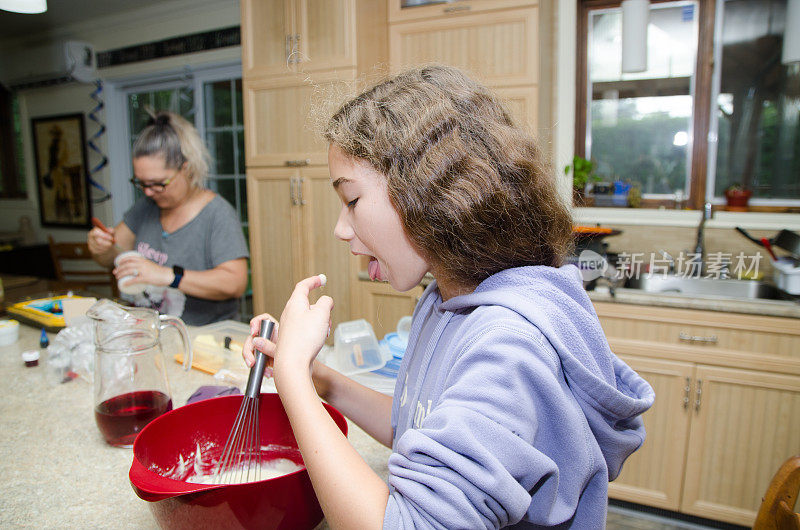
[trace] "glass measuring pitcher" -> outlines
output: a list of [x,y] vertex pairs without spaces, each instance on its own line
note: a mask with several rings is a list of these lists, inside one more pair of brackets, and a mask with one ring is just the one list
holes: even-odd
[[183,367],[187,371],[191,366],[192,352],[187,330],[182,320],[176,317],[158,314],[155,310],[135,307],[125,307],[105,299],[97,302],[86,313],[94,321],[95,359],[94,384],[94,407],[97,426],[107,442],[116,446],[131,447],[136,436],[148,423],[160,415],[172,409],[172,401],[161,340],[161,332],[168,327],[174,328],[181,335],[184,357]]

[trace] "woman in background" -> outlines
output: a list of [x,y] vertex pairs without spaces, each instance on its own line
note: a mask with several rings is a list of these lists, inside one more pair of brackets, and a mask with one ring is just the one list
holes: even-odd
[[203,182],[208,170],[208,153],[196,129],[188,122],[174,113],[159,111],[141,133],[133,146],[133,177],[130,181],[144,193],[124,215],[122,222],[108,232],[96,227],[88,233],[88,245],[94,259],[103,266],[111,267],[121,252],[135,250],[139,255],[122,256],[113,270],[115,277],[135,276],[127,284],[146,284],[145,290],[133,299],[135,305],[153,307],[161,312],[181,317],[189,325],[200,325],[237,317],[237,299],[246,289],[248,249],[234,209],[219,195],[203,187]]

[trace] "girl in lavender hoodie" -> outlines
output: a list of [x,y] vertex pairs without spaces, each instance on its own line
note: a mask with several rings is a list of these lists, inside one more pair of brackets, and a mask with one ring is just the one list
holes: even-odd
[[[355,254],[369,256],[369,275],[403,292],[417,286],[428,271],[434,276],[415,309],[408,348],[401,367],[393,399],[373,391],[315,361],[328,333],[333,301],[325,295],[312,305],[308,294],[323,283],[317,275],[298,283],[282,314],[274,342],[249,338],[244,355],[251,365],[253,347],[273,357],[273,376],[325,515],[333,528],[605,528],[608,482],[617,476],[625,459],[642,444],[645,434],[640,416],[654,401],[652,388],[611,352],[575,266],[561,264],[571,242],[571,213],[557,193],[555,179],[534,139],[513,124],[507,111],[489,91],[452,67],[426,66],[390,78],[343,105],[326,128],[332,184],[343,204],[334,232]],[[387,486],[346,440],[320,403],[321,396],[379,441],[392,448]],[[250,323],[254,331],[267,315],[260,315]]]

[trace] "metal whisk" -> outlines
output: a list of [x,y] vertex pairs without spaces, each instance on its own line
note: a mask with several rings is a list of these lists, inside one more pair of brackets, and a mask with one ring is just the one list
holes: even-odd
[[[243,400],[215,471],[215,484],[230,484],[250,482],[260,480],[261,462],[261,443],[259,427],[259,400],[261,384],[268,356],[257,350],[254,364],[251,368]],[[260,324],[259,336],[267,339],[271,338],[275,323],[264,319]]]

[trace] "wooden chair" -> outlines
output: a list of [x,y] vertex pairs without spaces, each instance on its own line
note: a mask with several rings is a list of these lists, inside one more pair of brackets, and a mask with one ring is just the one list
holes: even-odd
[[760,506],[754,526],[754,530],[800,530],[800,514],[793,510],[800,490],[800,454],[792,457],[784,462],[772,479]]
[[57,244],[51,236],[47,237],[56,277],[53,287],[57,290],[64,290],[87,291],[102,296],[110,296],[115,298],[119,296],[116,279],[109,270],[102,268],[93,261],[87,243],[61,242]]

